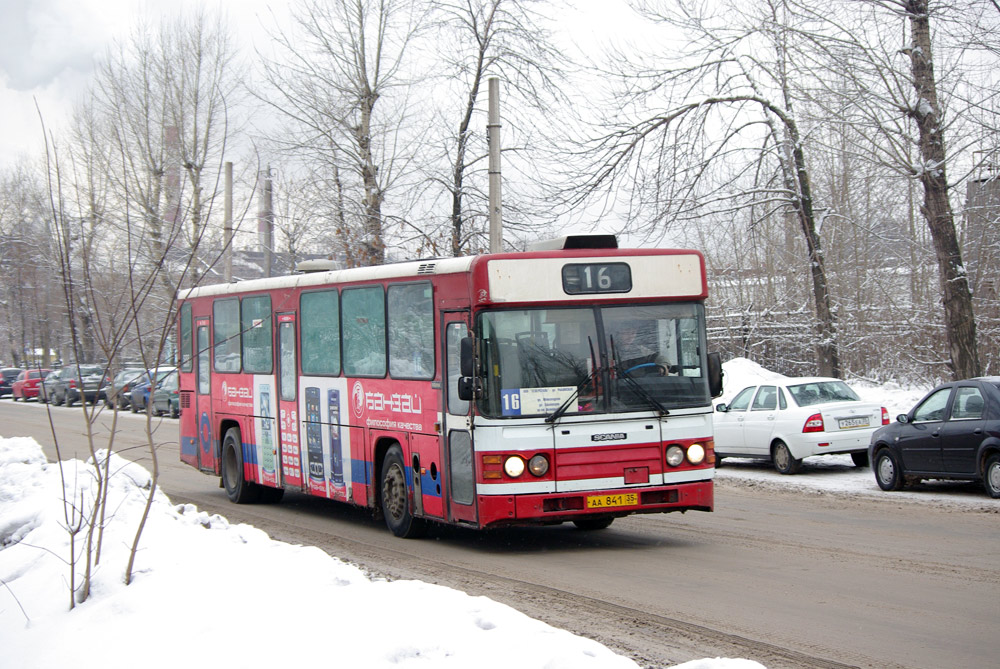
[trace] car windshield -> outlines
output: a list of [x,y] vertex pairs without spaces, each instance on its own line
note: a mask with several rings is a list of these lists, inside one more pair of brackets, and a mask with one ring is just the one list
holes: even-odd
[[96,365],[79,365],[79,375],[82,377],[97,375],[103,375],[103,367]]
[[486,311],[479,317],[479,375],[483,380],[483,393],[477,406],[484,415],[509,417],[581,412],[663,411],[671,408],[708,405],[709,399],[702,325],[704,317],[702,305],[683,303],[601,307],[584,306],[571,308]]
[[854,401],[860,401],[859,396],[846,384],[842,381],[836,380],[819,381],[787,386],[789,392],[800,407],[804,407],[822,403]]

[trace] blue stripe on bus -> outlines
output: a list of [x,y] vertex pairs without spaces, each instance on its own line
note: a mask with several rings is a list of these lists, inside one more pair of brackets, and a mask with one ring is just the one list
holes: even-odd
[[244,465],[249,464],[257,467],[257,451],[256,444],[245,442],[242,443],[243,457]]
[[432,478],[429,472],[424,467],[424,471],[421,476],[421,491],[424,497],[442,497],[438,486],[438,481]]
[[198,442],[197,438],[191,437],[182,437],[181,442],[181,454],[186,455],[196,455],[198,450]]

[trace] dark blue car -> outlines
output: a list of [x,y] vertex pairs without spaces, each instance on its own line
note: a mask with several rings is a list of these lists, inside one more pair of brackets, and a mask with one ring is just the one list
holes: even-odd
[[136,413],[139,411],[145,411],[148,407],[152,381],[159,382],[176,369],[175,367],[158,367],[147,371],[144,377],[133,382],[130,394],[130,411]]
[[981,481],[987,493],[994,498],[1000,498],[1000,377],[985,377],[942,384],[931,391],[910,412],[897,416],[896,422],[881,428],[873,434],[869,448],[869,455],[878,486],[887,491],[902,489],[906,484],[918,482],[922,479],[953,479]]

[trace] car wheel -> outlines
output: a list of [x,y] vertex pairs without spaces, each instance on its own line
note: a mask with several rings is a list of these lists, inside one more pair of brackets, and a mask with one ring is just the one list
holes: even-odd
[[772,460],[776,470],[780,473],[786,475],[794,474],[798,472],[802,461],[793,457],[787,445],[781,441],[777,441],[772,448]]
[[238,428],[232,427],[225,434],[222,449],[222,483],[230,500],[237,504],[246,504],[256,502],[259,498],[259,488],[256,484],[244,480],[241,436]]
[[1000,454],[992,454],[987,458],[984,472],[983,481],[986,492],[993,498],[1000,498]]
[[904,487],[905,481],[898,459],[890,450],[883,448],[875,455],[874,471],[877,483],[882,490],[889,491],[896,491],[900,490]]
[[170,409],[169,414],[170,418],[175,419],[179,417],[179,407],[175,405],[170,405]]
[[867,451],[862,451],[858,452],[851,452],[851,458],[853,462],[856,467],[865,467],[869,466],[869,459]]
[[16,394],[12,394],[12,401],[16,402],[19,399],[17,395]]
[[52,405],[53,404],[57,406],[61,406],[62,404],[62,399],[58,393],[54,393],[52,401]]
[[426,526],[425,521],[413,517],[408,508],[409,491],[407,487],[405,467],[400,445],[392,445],[384,457],[381,475],[381,483],[379,491],[381,507],[387,526],[396,537],[411,538],[420,536],[425,532]]
[[129,408],[132,413],[136,413],[138,412],[138,408],[136,402],[135,403],[134,401],[130,403],[130,407]]

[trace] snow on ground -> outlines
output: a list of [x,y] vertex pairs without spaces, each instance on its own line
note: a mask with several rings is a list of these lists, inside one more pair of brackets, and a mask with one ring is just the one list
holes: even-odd
[[[67,526],[75,523],[74,509],[63,504],[61,490],[67,490],[76,508],[89,508],[94,489],[93,466],[79,461],[49,464],[34,439],[0,437],[0,665],[22,668],[72,666],[82,669],[115,669],[140,665],[153,668],[182,666],[196,659],[198,665],[231,664],[254,666],[282,663],[376,667],[509,667],[557,669],[637,667],[635,663],[594,641],[552,627],[487,598],[421,582],[371,579],[358,569],[315,548],[276,542],[252,526],[232,524],[189,505],[174,505],[157,490],[137,556],[132,585],[122,584],[126,561],[151,480],[148,471],[113,454],[107,519],[100,564],[94,567],[91,597],[70,612]],[[862,495],[889,500],[1000,511],[1000,502],[987,498],[978,484],[926,482],[912,492],[885,493],[879,489],[869,468],[855,468],[847,455],[806,458],[802,473],[782,477],[766,462],[728,457],[716,474],[720,484],[802,489],[813,494]],[[864,399],[882,402],[893,416],[908,410],[930,389],[851,384]],[[744,358],[727,362],[724,401],[757,379],[777,376]],[[684,669],[759,669],[762,665],[746,659],[708,658],[678,665]],[[277,584],[268,588],[265,575],[278,576]],[[77,585],[85,565],[80,561],[75,578]]]
[[[544,624],[496,601],[424,582],[371,579],[358,569],[316,548],[279,543],[249,525],[234,525],[189,505],[174,505],[158,490],[142,536],[131,585],[123,585],[126,562],[151,481],[149,472],[112,454],[107,518],[100,564],[94,567],[90,597],[70,612],[69,527],[78,523],[76,511],[62,502],[64,488],[77,509],[90,508],[95,486],[92,466],[76,460],[51,465],[33,438],[0,438],[0,666],[25,669],[74,666],[79,669],[172,668],[196,662],[196,666],[276,666],[290,662],[304,666],[455,668],[633,669],[639,665],[596,642]],[[678,665],[686,669],[761,669],[760,663],[739,659],[705,659]],[[85,563],[79,561],[74,579],[78,585]],[[76,537],[79,556],[85,532]]]

